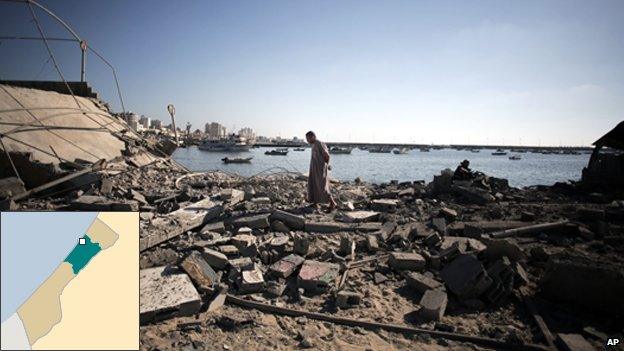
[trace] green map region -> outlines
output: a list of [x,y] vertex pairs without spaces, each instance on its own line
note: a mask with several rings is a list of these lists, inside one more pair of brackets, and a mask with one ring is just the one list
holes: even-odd
[[72,265],[73,273],[76,274],[102,249],[98,243],[94,243],[90,240],[89,236],[85,234],[82,238],[86,239],[85,240],[85,244],[75,246],[64,261],[69,263]]

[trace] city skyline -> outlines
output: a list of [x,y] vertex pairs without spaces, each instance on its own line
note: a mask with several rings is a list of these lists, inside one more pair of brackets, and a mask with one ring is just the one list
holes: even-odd
[[[470,5],[459,2],[323,2],[297,2],[273,1],[264,3],[220,2],[193,2],[180,6],[163,1],[148,4],[119,1],[88,3],[78,1],[44,2],[116,66],[127,108],[168,124],[167,104],[175,103],[179,127],[189,122],[200,130],[207,119],[217,121],[229,128],[249,126],[262,136],[302,137],[309,130],[314,130],[322,140],[341,142],[394,142],[426,144],[506,144],[566,146],[587,146],[623,119],[624,103],[624,25],[618,15],[624,11],[624,3],[618,1],[580,2],[555,1],[501,2],[480,1]],[[0,79],[57,79],[40,42],[4,41],[0,42]],[[90,55],[87,59],[87,80],[116,111],[121,111],[109,70]],[[20,4],[2,3],[7,20],[0,24],[0,34],[37,36],[26,9]],[[79,49],[57,42],[50,44],[68,80],[79,80]],[[66,36],[65,32],[45,15],[40,18],[48,36]]]

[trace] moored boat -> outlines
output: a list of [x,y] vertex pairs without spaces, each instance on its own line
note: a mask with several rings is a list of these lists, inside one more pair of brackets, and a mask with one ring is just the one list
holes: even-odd
[[343,147],[333,146],[329,149],[329,153],[332,154],[351,154],[352,148],[347,147]]
[[220,152],[245,152],[249,151],[250,147],[245,138],[234,134],[233,134],[228,137],[223,139],[205,139],[198,145],[198,149],[205,151]]
[[229,164],[232,163],[236,164],[247,163],[251,163],[252,157],[244,158],[232,158],[226,157],[221,159],[225,164]]
[[265,155],[280,156],[286,156],[288,153],[288,149],[286,148],[280,148],[276,149],[268,151],[265,152]]

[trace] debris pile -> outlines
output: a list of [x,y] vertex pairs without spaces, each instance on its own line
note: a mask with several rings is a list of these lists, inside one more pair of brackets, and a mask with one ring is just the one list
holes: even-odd
[[[304,206],[305,176],[284,172],[248,178],[216,172],[166,177],[170,187],[148,187],[151,182],[138,176],[137,187],[120,191],[123,183],[115,183],[111,193],[138,203],[141,212],[141,270],[173,269],[174,275],[186,273],[203,301],[199,312],[182,306],[153,308],[142,315],[143,348],[173,348],[190,343],[198,336],[222,339],[224,345],[236,347],[244,336],[235,336],[222,327],[223,319],[250,314],[249,308],[262,311],[249,322],[233,322],[237,334],[260,328],[269,335],[280,334],[290,348],[321,344],[333,339],[305,332],[308,324],[320,329],[323,320],[352,327],[397,332],[397,324],[421,338],[418,342],[448,345],[467,341],[495,349],[529,348],[582,340],[596,346],[603,342],[582,331],[586,326],[612,334],[621,324],[622,311],[617,308],[622,289],[624,202],[589,203],[586,194],[569,195],[553,187],[513,189],[503,180],[490,177],[476,184],[455,185],[444,172],[428,185],[421,182],[378,184],[336,182],[333,188],[342,208],[330,214]],[[190,317],[202,326],[201,332],[181,333],[178,324]],[[286,324],[281,314],[305,319],[299,327]],[[167,283],[141,281],[142,294],[153,294],[148,287]],[[269,313],[278,315],[278,324],[263,325]],[[345,328],[332,338],[346,338],[354,333]],[[249,335],[256,348],[268,343]]]
[[[102,137],[114,140],[104,156],[82,159],[68,149],[53,146],[60,140],[40,138],[35,141],[47,144],[36,153],[23,147],[24,140],[12,140],[8,154],[19,170],[27,165],[33,172],[16,176],[6,166],[0,184],[0,205],[6,210],[140,211],[141,347],[146,350],[189,349],[345,348],[370,344],[370,349],[405,348],[449,348],[465,343],[493,349],[542,349],[547,347],[599,346],[603,335],[622,338],[624,279],[624,202],[614,194],[582,191],[573,183],[515,189],[504,179],[480,175],[471,181],[454,181],[451,170],[443,170],[430,184],[423,181],[369,184],[358,178],[353,182],[333,182],[332,190],[340,208],[330,214],[305,205],[306,176],[276,168],[248,177],[220,172],[191,173],[168,157],[172,144],[165,139],[142,138],[126,133],[124,125],[91,100],[80,99],[99,119],[93,123],[113,121]],[[33,92],[23,88],[6,88],[5,100],[14,102]],[[27,117],[21,110],[15,120],[24,125]],[[52,136],[49,125],[38,126]]]

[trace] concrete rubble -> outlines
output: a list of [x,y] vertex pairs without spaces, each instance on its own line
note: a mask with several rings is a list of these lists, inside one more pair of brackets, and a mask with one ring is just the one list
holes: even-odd
[[[440,336],[407,338],[399,333],[363,327],[329,329],[329,323],[302,317],[275,317],[269,312],[253,312],[248,309],[261,303],[275,310],[306,311],[347,319],[365,320],[386,325],[402,325],[433,332],[442,331],[523,343],[546,344],[546,336],[521,302],[529,296],[557,344],[578,345],[580,339],[568,335],[582,334],[585,342],[598,348],[601,341],[582,332],[587,328],[611,337],[623,329],[621,303],[624,260],[624,203],[618,194],[589,195],[569,184],[515,189],[502,180],[455,184],[446,170],[427,185],[423,181],[398,183],[337,182],[332,185],[340,209],[329,214],[305,206],[306,177],[282,171],[249,178],[218,172],[190,173],[164,156],[137,167],[138,158],[126,156],[108,163],[91,183],[36,197],[28,197],[10,204],[19,210],[136,210],[140,211],[141,319],[141,349],[188,349],[200,340],[215,340],[239,348],[271,349],[273,334],[289,349],[298,348],[302,339],[325,350],[334,340],[350,338],[396,340],[407,350],[420,343],[436,344],[438,348],[459,347],[463,343]],[[0,182],[0,193],[6,199],[25,190],[19,182],[9,179]],[[509,230],[563,221],[567,223],[543,230],[508,235]],[[220,326],[235,323],[234,331],[225,331]],[[257,304],[247,308],[236,306],[244,303]],[[188,322],[199,323],[189,331]]]

